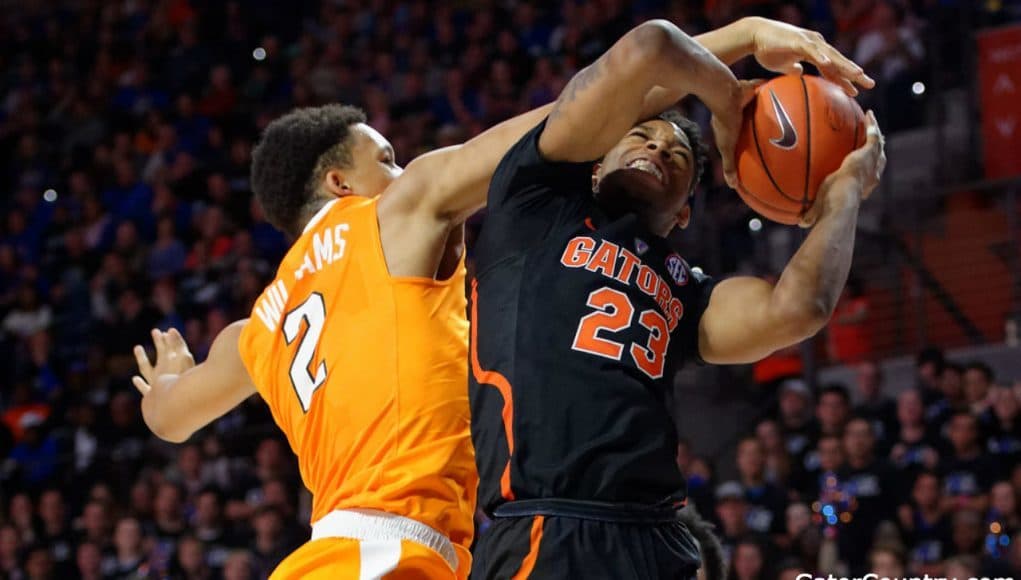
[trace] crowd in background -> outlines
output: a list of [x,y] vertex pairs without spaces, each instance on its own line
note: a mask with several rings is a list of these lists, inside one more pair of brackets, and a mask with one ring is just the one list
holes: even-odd
[[[881,83],[862,103],[877,106],[889,132],[924,122],[922,99],[907,88],[929,75],[926,59],[930,11],[954,0],[639,0],[430,2],[419,0],[312,1],[81,0],[27,3],[0,16],[0,363],[0,578],[262,578],[307,535],[308,501],[291,455],[260,400],[251,400],[181,447],[162,444],[146,430],[131,383],[133,344],[146,344],[150,327],[181,329],[198,361],[225,324],[247,315],[288,244],[266,221],[249,193],[249,155],[262,127],[292,107],[337,102],[362,105],[372,125],[391,140],[402,163],[437,146],[461,142],[494,123],[554,99],[573,73],[599,55],[635,23],[664,16],[693,35],[748,15],[763,15],[819,30]],[[966,396],[960,395],[960,370],[949,364],[897,405],[879,398],[867,421],[854,420],[843,390],[824,389],[815,403],[800,383],[785,383],[777,420],[763,422],[739,450],[742,482],[713,487],[711,463],[682,446],[680,457],[699,507],[718,519],[734,558],[736,578],[771,578],[783,570],[776,553],[790,553],[810,569],[821,555],[859,568],[867,558],[903,558],[904,550],[868,554],[862,531],[887,518],[901,533],[899,545],[920,565],[956,554],[961,567],[1011,557],[1018,515],[1014,499],[1021,476],[1006,468],[1021,450],[1015,434],[1017,401],[1012,391],[987,385],[988,394],[973,394],[974,368],[966,371]],[[724,186],[717,166],[701,187],[718,236],[693,249],[689,262],[710,246],[724,274],[736,270],[748,252],[748,209]],[[708,113],[695,103],[685,103],[686,112],[708,129]],[[838,524],[818,526],[825,505],[837,511]],[[1007,543],[988,544],[991,522],[997,522]],[[739,76],[762,76],[763,72],[747,61],[738,66]],[[882,499],[866,499],[868,485],[881,485]]]
[[891,396],[879,366],[870,361],[858,364],[855,385],[828,384],[813,393],[799,377],[781,381],[775,409],[736,444],[736,480],[719,481],[713,462],[682,441],[677,459],[688,480],[690,499],[699,512],[716,520],[731,567],[732,580],[794,579],[803,571],[860,577],[870,572],[890,578],[928,575],[935,578],[1018,577],[1021,564],[1021,379],[1012,385],[998,380],[992,368],[980,361],[949,361],[939,349],[927,349],[917,356],[915,383]]

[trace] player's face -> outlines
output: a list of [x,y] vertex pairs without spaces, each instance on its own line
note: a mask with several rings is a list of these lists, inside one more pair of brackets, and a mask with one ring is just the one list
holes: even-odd
[[348,187],[351,195],[366,197],[374,197],[381,194],[403,171],[396,163],[395,155],[392,145],[377,131],[362,122],[351,127],[351,137],[353,144],[351,150],[352,166],[343,170],[343,181]]
[[644,122],[636,126],[611,150],[606,154],[595,175],[597,199],[608,204],[624,208],[649,216],[660,216],[684,226],[688,220],[686,207],[694,172],[694,157],[687,136],[674,124],[657,119]]

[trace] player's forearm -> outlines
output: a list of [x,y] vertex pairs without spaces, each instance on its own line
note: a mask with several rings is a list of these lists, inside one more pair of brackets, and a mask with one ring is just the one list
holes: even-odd
[[760,18],[752,17],[746,17],[725,26],[699,35],[693,38],[713,54],[722,62],[729,66],[754,52],[754,34],[755,28]]
[[175,388],[181,377],[180,375],[162,375],[155,380],[149,393],[143,398],[141,407],[144,421],[149,428],[157,437],[168,442],[179,443],[186,441],[198,428],[190,425],[195,409],[190,412],[187,405],[176,396],[181,393],[175,393]]
[[[688,94],[693,94],[714,111],[724,109],[740,89],[736,78],[724,62],[714,52],[724,46],[723,39],[739,37],[735,30],[720,36],[718,40],[709,39],[710,44],[719,45],[715,47],[705,45],[697,39],[689,36],[673,24],[666,21],[658,20],[644,24],[654,26],[655,33],[649,35],[657,46],[647,64],[656,82],[649,87],[645,105],[658,105],[660,111],[669,107]],[[652,97],[659,102],[649,103]]]
[[500,161],[509,149],[513,145],[526,133],[540,123],[552,110],[553,102],[543,106],[521,114],[500,123],[492,127],[466,142],[463,147],[465,160],[473,167],[467,171],[479,177],[477,181],[482,183],[482,193],[483,199],[490,179]]
[[500,161],[513,144],[520,140],[522,136],[541,122],[549,113],[554,104],[550,103],[512,118],[494,126],[466,142],[448,158],[442,161],[443,166],[429,169],[431,185],[436,193],[437,205],[433,210],[436,214],[446,217],[453,223],[460,223],[485,205],[490,181]]
[[832,314],[847,279],[852,259],[862,188],[860,183],[852,178],[840,177],[824,186],[827,191],[821,191],[819,202],[823,204],[819,219],[802,245],[787,265],[774,289],[772,301],[786,316],[801,321],[806,328],[806,335],[814,334],[826,324]]

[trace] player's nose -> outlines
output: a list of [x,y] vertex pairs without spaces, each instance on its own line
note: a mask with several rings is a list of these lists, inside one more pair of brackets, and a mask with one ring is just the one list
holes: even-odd
[[665,159],[669,158],[669,145],[664,140],[652,138],[646,142],[646,149],[654,153],[658,153]]

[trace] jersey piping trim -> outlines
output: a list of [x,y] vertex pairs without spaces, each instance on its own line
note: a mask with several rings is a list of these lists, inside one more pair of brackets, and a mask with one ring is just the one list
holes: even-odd
[[497,389],[505,400],[502,413],[502,420],[508,445],[508,460],[501,477],[500,485],[502,497],[508,500],[515,500],[510,480],[510,457],[514,452],[513,421],[513,402],[511,386],[505,376],[496,371],[483,369],[479,361],[477,336],[478,322],[477,310],[478,300],[477,279],[473,279],[471,299],[472,304],[471,329],[471,343],[470,356],[473,376],[480,385],[489,385]]
[[532,572],[535,566],[543,534],[544,516],[540,515],[534,517],[530,533],[530,540],[529,551],[523,560],[521,566],[518,571],[512,578],[512,580],[527,580]]

